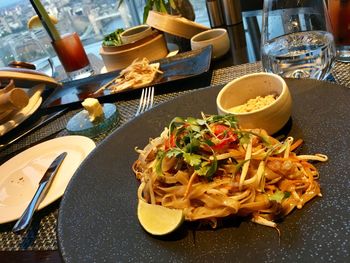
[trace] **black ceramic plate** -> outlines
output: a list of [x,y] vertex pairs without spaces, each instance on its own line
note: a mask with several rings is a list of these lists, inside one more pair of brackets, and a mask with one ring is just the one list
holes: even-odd
[[329,156],[329,162],[316,164],[321,176],[320,181],[323,196],[315,199],[305,205],[303,209],[295,211],[278,225],[282,236],[274,229],[244,221],[240,222],[225,222],[218,230],[205,229],[193,230],[197,227],[187,223],[173,235],[157,238],[146,233],[139,224],[136,213],[138,183],[130,167],[138,155],[134,151],[135,146],[145,147],[149,138],[157,136],[174,116],[200,116],[200,111],[211,114],[216,113],[215,99],[220,87],[201,89],[159,106],[131,121],[108,137],[84,162],[71,181],[62,200],[59,212],[58,229],[59,247],[65,261],[70,262],[265,262],[326,262],[330,261],[349,262],[350,211],[349,178],[350,149],[349,89],[334,84],[310,80],[287,80],[293,99],[292,125],[289,133],[296,138],[304,138],[303,153],[323,153]]
[[[164,74],[157,74],[157,75],[153,82],[147,85],[156,87],[163,84],[200,75],[208,71],[210,66],[212,47],[205,47],[205,48],[178,54],[174,56],[154,61],[160,63],[160,69]],[[112,72],[96,75],[88,78],[64,83],[62,88],[57,88],[43,104],[43,107],[47,107],[47,108],[69,104],[81,101],[88,97],[93,97],[100,98],[112,95],[108,89],[101,93],[93,94],[103,85],[119,75],[120,70]]]

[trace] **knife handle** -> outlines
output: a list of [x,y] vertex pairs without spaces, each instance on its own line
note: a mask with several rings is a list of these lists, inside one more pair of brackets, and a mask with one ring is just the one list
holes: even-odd
[[45,190],[46,184],[49,182],[45,182],[40,184],[36,192],[28,206],[25,211],[15,225],[12,230],[14,232],[19,232],[27,228],[30,224],[34,213],[41,201],[41,200],[44,196],[46,196],[41,193]]

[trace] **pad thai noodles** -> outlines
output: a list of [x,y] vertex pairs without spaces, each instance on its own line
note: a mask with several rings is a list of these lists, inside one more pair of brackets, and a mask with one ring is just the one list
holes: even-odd
[[324,154],[307,155],[299,155],[294,151],[303,143],[301,139],[295,140],[291,136],[282,141],[269,136],[264,129],[241,129],[233,115],[206,115],[202,114],[202,119],[175,117],[159,137],[150,140],[148,145],[143,149],[136,149],[140,157],[134,162],[133,170],[137,178],[141,181],[138,191],[138,198],[146,202],[170,208],[183,209],[185,220],[192,221],[199,220],[207,222],[215,229],[218,219],[232,215],[248,217],[256,223],[272,227],[277,227],[275,221],[287,215],[295,208],[302,208],[305,203],[317,196],[321,196],[320,187],[317,181],[319,174],[312,162],[317,161],[325,162],[328,158]]

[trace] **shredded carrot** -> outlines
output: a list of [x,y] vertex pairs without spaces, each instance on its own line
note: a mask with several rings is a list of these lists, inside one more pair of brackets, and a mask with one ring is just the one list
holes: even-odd
[[274,185],[265,185],[265,189],[266,191],[269,190],[274,191],[278,188]]
[[314,171],[313,167],[311,166],[304,166],[304,169],[311,183],[312,182],[314,181],[314,177],[312,173],[312,171]]
[[269,161],[281,161],[283,162],[288,160],[294,162],[299,162],[300,160],[296,158],[293,157],[296,157],[292,155],[292,156],[287,157],[289,158],[279,157],[271,157],[271,156],[266,159]]
[[316,167],[312,164],[306,161],[302,161],[301,163],[303,166],[304,167],[310,168],[311,170],[316,171],[317,170]]
[[299,139],[293,143],[290,148],[290,151],[292,151],[299,147],[303,142],[303,140],[301,139]]
[[188,196],[191,186],[192,188],[193,182],[197,176],[198,175],[195,171],[191,176],[189,181],[185,192],[184,197],[185,198]]

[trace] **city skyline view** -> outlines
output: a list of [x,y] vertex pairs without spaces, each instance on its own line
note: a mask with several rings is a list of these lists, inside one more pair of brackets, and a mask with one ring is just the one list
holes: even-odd
[[[54,15],[58,20],[57,28],[61,34],[72,32],[77,32],[81,39],[85,47],[94,46],[94,53],[98,53],[98,47],[104,36],[115,31],[119,28],[127,28],[139,24],[142,20],[144,0],[133,0],[132,2],[136,8],[137,12],[132,14],[129,11],[128,7],[125,3],[118,8],[119,0],[41,0],[41,1],[48,13]],[[29,19],[36,14],[29,0],[2,0],[0,6],[0,37],[3,41],[0,42],[0,66],[4,66],[15,59],[13,55],[13,48],[8,46],[8,42],[17,35],[22,35],[28,32],[27,24]],[[208,19],[204,1],[199,0],[191,1],[196,14],[196,21],[208,25]],[[35,36],[50,55],[52,57],[56,56],[46,32],[42,28],[33,30]]]
[[[56,26],[60,33],[77,32],[85,45],[87,45],[101,41],[104,35],[113,31],[118,27],[123,27],[124,23],[120,15],[120,11],[116,10],[116,0],[79,0],[81,1],[65,0],[60,1],[52,0],[43,0],[42,2],[48,12],[58,18],[59,23]],[[22,57],[14,47],[8,44],[17,42],[12,39],[17,38],[29,32],[34,33],[34,37],[37,38],[41,45],[52,58],[56,56],[47,34],[42,28],[31,30],[27,29],[27,23],[30,18],[36,14],[29,0],[12,2],[8,6],[4,4],[9,1],[2,2],[2,8],[0,8],[0,37],[3,41],[0,42],[0,66],[5,66],[10,62]],[[36,49],[32,51],[23,45],[22,49],[28,52],[36,53]],[[34,57],[29,55],[26,57]]]

